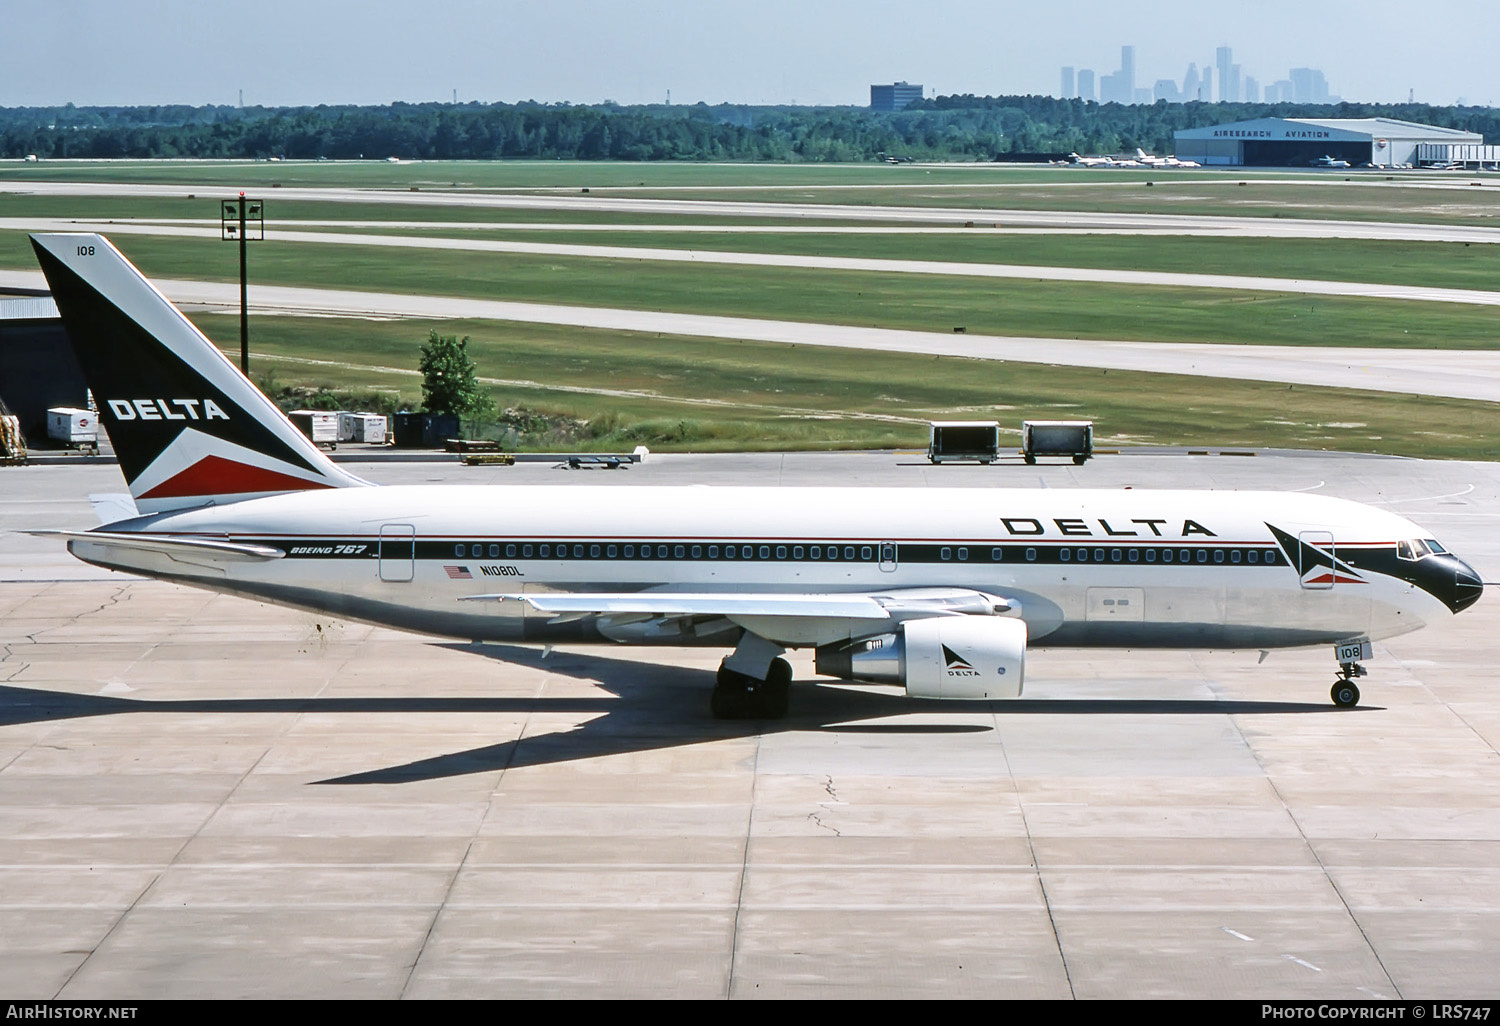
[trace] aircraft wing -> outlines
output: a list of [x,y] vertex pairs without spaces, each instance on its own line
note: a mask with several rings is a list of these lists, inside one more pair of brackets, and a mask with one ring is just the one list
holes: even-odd
[[973,614],[993,615],[1011,612],[1018,608],[1015,601],[963,588],[931,588],[862,593],[663,592],[601,593],[498,593],[461,597],[461,601],[523,601],[539,612],[565,617],[585,615],[639,615],[668,617],[719,616],[732,618],[777,616],[822,619],[898,621],[917,616]]
[[787,616],[882,620],[888,618],[888,610],[869,595],[818,594],[668,593],[645,592],[641,593],[512,593],[465,596],[464,601],[522,600],[539,612],[561,615],[576,614],[645,614],[656,616]]

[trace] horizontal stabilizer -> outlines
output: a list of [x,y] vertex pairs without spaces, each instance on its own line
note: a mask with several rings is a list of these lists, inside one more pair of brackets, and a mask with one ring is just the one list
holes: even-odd
[[134,518],[140,515],[131,495],[127,493],[98,493],[87,496],[92,508],[101,525],[107,525]]
[[129,562],[129,553],[154,554],[201,566],[213,566],[223,564],[264,562],[282,558],[286,552],[274,547],[187,536],[125,532],[46,530],[33,530],[26,533],[38,536],[61,537],[68,541],[69,550],[86,561],[111,565],[117,562],[111,556],[121,557],[118,562]]

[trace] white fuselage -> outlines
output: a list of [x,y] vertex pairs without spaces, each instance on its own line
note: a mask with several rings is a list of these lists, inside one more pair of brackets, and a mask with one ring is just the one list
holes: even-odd
[[[710,623],[541,614],[522,601],[462,602],[467,595],[577,592],[877,593],[907,589],[966,588],[1015,601],[1033,644],[1266,648],[1393,636],[1451,614],[1432,593],[1380,568],[1399,542],[1426,533],[1401,517],[1348,501],[1298,494],[1255,492],[842,488],[842,489],[697,487],[375,487],[302,492],[140,518],[105,529],[190,535],[271,546],[287,553],[283,559],[222,565],[145,552],[103,550],[73,541],[75,554],[103,565],[384,625],[465,639],[638,641],[662,644],[726,644]],[[1271,525],[1361,567],[1331,583],[1313,580],[1277,540]],[[820,644],[860,635],[861,624],[824,621],[814,627],[787,622],[755,629],[788,646]]]

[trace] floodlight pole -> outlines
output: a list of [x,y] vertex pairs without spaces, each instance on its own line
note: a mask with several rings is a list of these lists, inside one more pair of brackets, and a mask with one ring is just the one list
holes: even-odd
[[238,199],[238,220],[240,280],[240,368],[243,374],[248,375],[249,371],[248,360],[248,297],[247,274],[246,208],[244,191],[240,191]]
[[247,246],[249,230],[257,230],[257,241],[264,238],[263,202],[258,200],[248,200],[242,190],[236,200],[223,201],[221,205],[221,240],[236,240],[239,245],[240,287],[240,368],[247,376],[249,372],[248,343],[248,295]]

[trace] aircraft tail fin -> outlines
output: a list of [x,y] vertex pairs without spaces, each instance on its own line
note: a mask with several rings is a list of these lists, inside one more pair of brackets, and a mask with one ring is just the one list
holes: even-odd
[[368,484],[338,468],[104,237],[97,234],[32,234],[32,244],[137,507],[145,513],[236,501],[278,493]]

